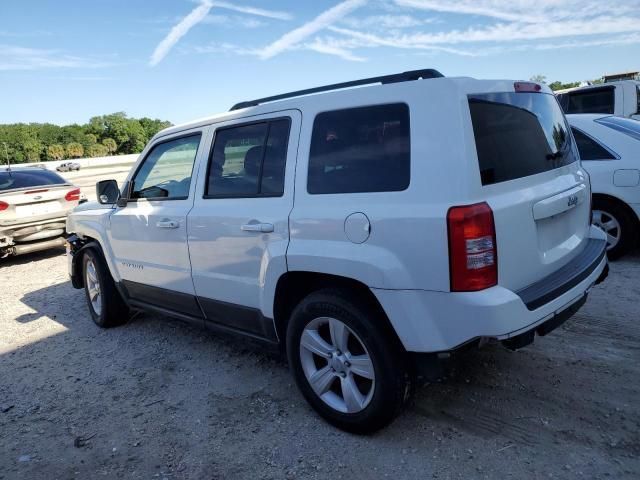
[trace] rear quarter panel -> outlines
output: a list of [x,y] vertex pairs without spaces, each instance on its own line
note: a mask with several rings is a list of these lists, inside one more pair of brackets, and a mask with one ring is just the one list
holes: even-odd
[[[309,103],[303,111],[303,121],[296,174],[296,198],[290,218],[291,238],[287,254],[287,262],[289,271],[308,271],[334,274],[356,279],[370,287],[389,289],[421,289],[447,291],[449,287],[446,213],[454,198],[463,198],[479,173],[460,175],[468,149],[474,146],[469,142],[468,107],[455,82],[441,79],[434,79],[371,89],[357,89],[326,96],[321,102]],[[308,163],[313,122],[318,112],[388,103],[405,103],[409,105],[411,129],[411,170],[409,187],[405,191],[343,194],[308,194],[307,189]],[[345,220],[351,213],[364,212],[371,224],[370,236],[363,244],[352,243],[345,234]]]

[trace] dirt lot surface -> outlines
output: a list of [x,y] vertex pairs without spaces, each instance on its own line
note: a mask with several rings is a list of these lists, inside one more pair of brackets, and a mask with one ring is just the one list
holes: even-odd
[[68,280],[63,252],[49,252],[6,261],[0,265],[0,479],[141,478],[153,479],[410,478],[562,478],[640,478],[640,253],[613,265],[609,281],[593,290],[585,307],[559,330],[514,354],[494,344],[459,358],[448,381],[420,388],[404,414],[388,428],[370,437],[359,437],[336,430],[317,417],[296,390],[285,363],[273,357],[166,318],[142,314],[123,327],[102,331],[90,321],[82,291],[73,290]]

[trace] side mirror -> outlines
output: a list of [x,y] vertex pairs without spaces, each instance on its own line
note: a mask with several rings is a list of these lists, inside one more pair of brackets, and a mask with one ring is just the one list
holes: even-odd
[[120,197],[120,193],[117,182],[116,180],[105,180],[97,183],[96,186],[96,191],[98,202],[101,204],[114,204],[118,201]]

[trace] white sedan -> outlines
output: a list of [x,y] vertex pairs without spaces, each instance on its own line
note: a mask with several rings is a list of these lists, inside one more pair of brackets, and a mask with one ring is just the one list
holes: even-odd
[[9,167],[0,169],[0,258],[15,255],[19,255],[62,246],[64,242],[66,215],[81,202],[81,190],[68,182],[55,172],[35,167]]
[[593,223],[599,226],[608,234],[608,256],[612,259],[618,258],[636,245],[640,231],[640,121],[616,116],[597,114],[574,114],[567,116],[575,138],[583,165],[590,175],[593,195]]

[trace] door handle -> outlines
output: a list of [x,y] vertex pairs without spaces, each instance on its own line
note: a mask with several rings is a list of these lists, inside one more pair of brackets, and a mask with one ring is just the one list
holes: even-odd
[[175,229],[179,227],[179,222],[174,220],[164,219],[162,220],[157,222],[156,225],[158,228],[162,228]]
[[241,230],[244,231],[251,232],[270,233],[274,231],[274,225],[270,223],[255,223],[251,224],[246,224],[241,226]]

